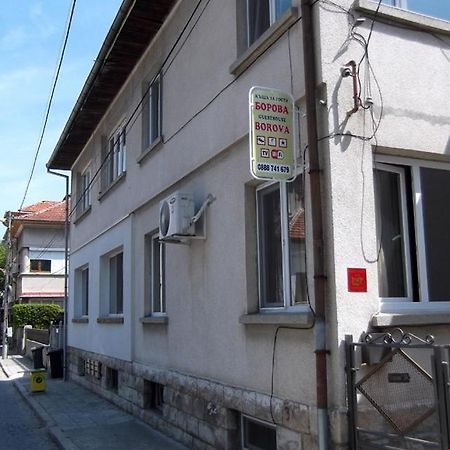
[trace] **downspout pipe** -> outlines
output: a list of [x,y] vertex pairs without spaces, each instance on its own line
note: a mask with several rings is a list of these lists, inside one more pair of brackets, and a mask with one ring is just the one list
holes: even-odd
[[67,175],[47,169],[48,173],[65,178],[66,187],[65,204],[65,224],[64,228],[65,244],[65,254],[64,277],[64,329],[63,352],[63,369],[64,381],[68,381],[68,357],[67,352],[68,332],[67,328],[68,320],[68,270],[69,248],[69,179],[69,175]]
[[316,94],[317,81],[316,74],[315,30],[314,29],[312,0],[301,0],[302,29],[303,41],[305,92],[307,123],[307,132],[309,163],[309,177],[311,201],[311,213],[313,248],[314,282],[315,314],[315,347],[316,369],[316,388],[318,424],[318,438],[320,450],[328,450],[330,439],[328,413],[327,370],[326,309],[325,299],[326,295],[326,281],[324,255],[323,216],[321,190],[321,172],[318,142],[317,115],[316,106],[317,101]]

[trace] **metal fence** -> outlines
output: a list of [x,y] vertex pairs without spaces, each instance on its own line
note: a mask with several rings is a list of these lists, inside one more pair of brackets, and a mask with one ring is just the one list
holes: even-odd
[[449,449],[449,411],[450,407],[449,382],[450,345],[435,345],[432,335],[422,339],[412,334],[397,329],[387,333],[369,333],[364,335],[360,342],[353,342],[352,336],[347,336],[345,341],[349,432],[350,449],[357,450],[387,449],[391,450],[402,449],[414,450]]

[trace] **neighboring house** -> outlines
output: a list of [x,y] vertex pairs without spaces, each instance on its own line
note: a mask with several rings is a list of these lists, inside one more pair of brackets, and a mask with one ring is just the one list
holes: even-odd
[[16,303],[55,303],[63,306],[64,294],[65,258],[65,200],[61,201],[44,201],[28,206],[17,212],[12,212],[11,230],[12,246],[12,272],[13,290],[11,302]]
[[[47,167],[71,171],[74,215],[71,225],[70,292],[68,341],[71,377],[193,448],[312,449],[327,448],[329,422],[332,448],[348,448],[347,415],[344,340],[349,333],[357,340],[363,331],[386,331],[396,326],[418,334],[434,334],[437,343],[450,343],[449,210],[447,206],[450,197],[449,16],[434,19],[406,9],[368,0],[317,0],[312,3],[313,22],[299,0],[124,1]],[[292,94],[298,109],[297,177],[291,184],[254,180],[249,171],[248,94],[251,86],[265,86]],[[206,206],[196,226],[175,222],[169,207],[181,201],[190,216]],[[171,235],[178,223],[180,232],[196,233],[207,239],[159,239],[161,233]],[[391,377],[396,387],[415,390],[403,368]],[[436,9],[422,12],[432,14],[449,13],[440,1]],[[169,197],[173,200],[160,212],[160,203]]]

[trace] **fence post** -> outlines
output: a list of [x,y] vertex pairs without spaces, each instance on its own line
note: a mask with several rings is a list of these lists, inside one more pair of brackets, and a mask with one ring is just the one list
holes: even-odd
[[352,335],[345,335],[345,351],[346,363],[345,367],[346,375],[347,405],[348,432],[349,450],[356,450],[356,411],[357,401],[354,387],[355,383],[355,368],[354,366],[355,362],[353,340]]

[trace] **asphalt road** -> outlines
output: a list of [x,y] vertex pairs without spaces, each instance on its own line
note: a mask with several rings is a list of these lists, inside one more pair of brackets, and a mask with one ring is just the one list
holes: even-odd
[[58,448],[49,437],[43,425],[24,401],[13,385],[12,381],[7,378],[4,373],[0,369],[0,450],[56,450]]

